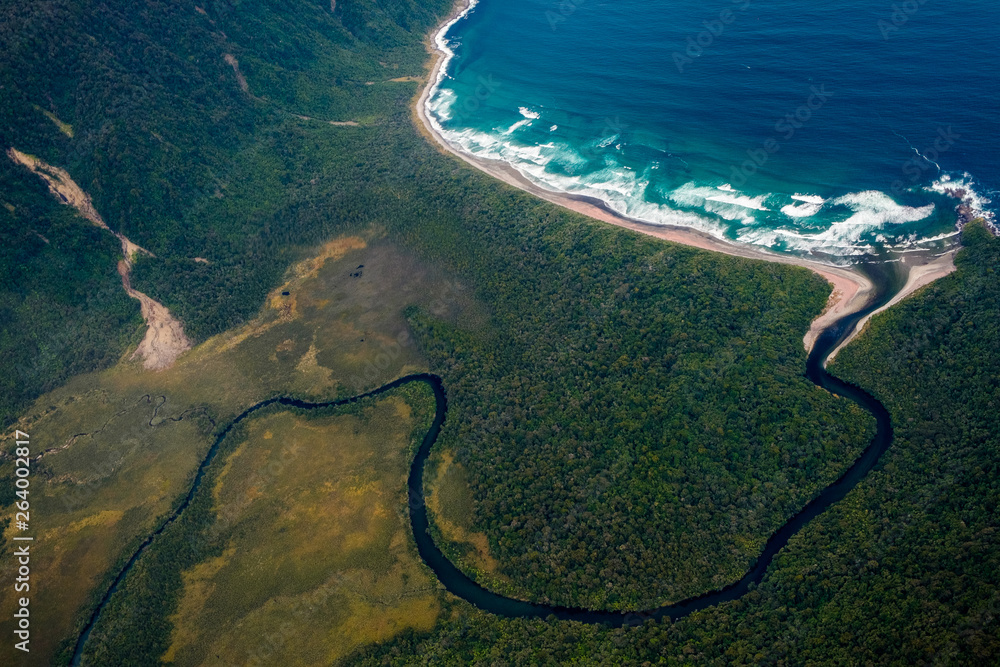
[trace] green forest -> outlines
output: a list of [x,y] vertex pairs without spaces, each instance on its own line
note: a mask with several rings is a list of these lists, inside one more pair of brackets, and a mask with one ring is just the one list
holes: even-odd
[[[364,232],[397,244],[470,289],[487,314],[482,324],[456,323],[426,308],[410,307],[407,321],[430,370],[442,376],[449,393],[449,415],[441,441],[469,473],[474,525],[501,566],[495,574],[469,570],[483,585],[520,599],[629,611],[675,601],[734,582],[749,568],[767,537],[853,461],[874,432],[871,416],[805,379],[802,334],[825,304],[830,285],[805,269],[706,253],[595,223],[503,185],[438,152],[414,127],[410,106],[429,60],[424,37],[451,7],[445,1],[297,0],[290,2],[0,2],[0,150],[15,147],[69,171],[110,226],[156,255],[137,262],[132,282],[174,312],[196,344],[252,320],[290,266],[335,235]],[[790,542],[758,589],[742,599],[673,623],[646,621],[618,630],[560,622],[502,620],[440,594],[443,611],[431,631],[411,630],[352,654],[348,664],[670,664],[697,660],[717,664],[929,663],[984,664],[1000,653],[1000,605],[996,538],[998,444],[993,423],[1000,398],[996,352],[1000,303],[995,273],[1000,246],[981,225],[967,227],[958,272],[874,320],[866,334],[842,353],[830,370],[875,394],[892,413],[897,439],[879,467],[854,491]],[[0,155],[0,352],[8,370],[0,384],[0,421],[6,428],[38,397],[71,377],[118,363],[143,335],[138,305],[121,290],[118,242],[60,205],[37,177]],[[92,645],[102,664],[157,664],[167,645],[182,571],[222,551],[193,552],[188,538],[206,529],[204,499],[147,554],[114,602]],[[65,637],[62,661],[76,639]]]
[[[134,287],[161,301],[182,319],[187,333],[197,342],[240,323],[257,313],[264,296],[295,258],[335,232],[398,218],[403,202],[386,203],[392,181],[405,180],[421,161],[406,110],[417,84],[387,79],[422,74],[426,57],[422,38],[448,5],[342,0],[332,15],[329,2],[159,2],[145,3],[56,1],[42,4],[0,2],[0,146],[26,151],[68,171],[90,196],[107,224],[157,256],[135,268]],[[7,425],[35,397],[74,374],[112,364],[141,337],[138,305],[121,292],[114,240],[85,227],[47,193],[42,181],[4,156],[0,160],[0,231],[3,235],[0,354],[14,361],[2,381],[0,423]],[[245,93],[225,56],[231,56],[254,87]],[[357,120],[360,129],[330,127],[328,120]],[[372,182],[384,184],[361,196]]]
[[802,375],[805,358],[799,334],[824,303],[826,286],[808,274],[774,265],[716,257],[595,226],[520,226],[521,249],[507,265],[520,279],[513,284],[500,266],[477,269],[477,284],[492,307],[496,330],[476,338],[447,324],[417,315],[414,326],[435,367],[443,369],[452,402],[442,445],[452,447],[470,475],[477,504],[475,523],[486,533],[515,596],[565,605],[615,609],[644,609],[685,598],[738,579],[757,555],[764,540],[859,454],[874,430],[867,413],[814,387]]
[[502,620],[456,602],[455,615],[428,634],[413,633],[358,655],[353,664],[374,665],[705,664],[775,664],[993,665],[1000,654],[1000,440],[994,422],[1000,403],[1000,365],[995,342],[1000,336],[1000,286],[997,282],[1000,244],[979,222],[966,227],[957,271],[874,320],[863,336],[840,354],[830,371],[871,390],[891,410],[896,439],[880,465],[844,500],[813,521],[779,554],[761,585],[741,600],[699,612],[674,623],[635,618],[634,626],[615,630],[569,622]]

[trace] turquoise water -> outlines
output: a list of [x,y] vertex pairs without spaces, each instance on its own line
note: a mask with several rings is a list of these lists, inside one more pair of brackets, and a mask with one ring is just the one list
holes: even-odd
[[896,251],[941,250],[955,241],[958,204],[993,220],[992,200],[1000,201],[1000,139],[1000,5],[976,0],[966,2],[846,0],[834,3],[738,0],[657,2],[580,0],[482,0],[438,38],[454,54],[427,108],[447,140],[460,149],[486,159],[504,160],[544,188],[599,198],[619,213],[647,222],[694,227],[731,240],[839,262],[889,248]]

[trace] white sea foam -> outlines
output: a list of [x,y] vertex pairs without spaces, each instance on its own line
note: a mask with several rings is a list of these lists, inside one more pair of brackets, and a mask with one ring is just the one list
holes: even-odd
[[[649,180],[634,173],[621,170],[603,170],[587,175],[585,179],[579,176],[551,174],[544,168],[556,156],[565,164],[586,164],[588,159],[568,147],[551,144],[531,147],[519,145],[513,141],[474,130],[454,131],[446,130],[441,123],[453,119],[452,108],[458,98],[453,91],[440,87],[447,74],[448,65],[455,55],[446,37],[451,28],[475,8],[478,0],[470,0],[469,5],[438,31],[434,38],[435,45],[445,55],[435,81],[428,92],[425,105],[426,117],[438,133],[457,148],[480,158],[499,160],[509,163],[523,175],[542,187],[555,191],[595,197],[605,202],[609,208],[622,215],[654,224],[672,225],[697,229],[721,239],[725,237],[727,225],[706,216],[647,201],[643,195]],[[618,140],[619,134],[598,141],[597,147],[607,147]],[[540,116],[524,107],[518,111],[529,121]],[[549,131],[554,131],[559,127],[553,124]],[[506,136],[517,128],[511,127]]]
[[454,103],[457,99],[456,93],[449,89],[441,89],[436,97],[428,100],[427,105],[428,117],[432,119],[439,119],[443,121],[451,120],[452,116],[451,110]]
[[[689,182],[673,190],[659,190],[669,205],[648,201],[646,197],[654,171],[659,165],[654,163],[641,174],[623,167],[612,153],[601,151],[605,167],[593,171],[594,153],[557,142],[534,146],[520,144],[512,135],[542,115],[526,106],[518,108],[522,118],[491,133],[470,129],[444,130],[442,123],[453,119],[458,96],[452,90],[440,88],[454,54],[446,33],[475,8],[478,0],[471,0],[467,8],[446,24],[435,34],[434,42],[445,58],[427,95],[425,110],[434,129],[457,149],[481,158],[506,162],[531,181],[548,190],[598,198],[618,214],[655,224],[665,224],[696,228],[722,239],[735,234],[740,242],[795,251],[820,252],[843,257],[871,252],[874,244],[891,244],[896,248],[912,248],[949,239],[958,232],[949,232],[930,238],[919,238],[915,231],[900,239],[900,225],[925,219],[934,212],[934,204],[916,207],[901,205],[883,192],[871,191],[855,193],[829,200],[814,194],[750,194],[736,190],[730,183],[708,187]],[[958,188],[965,191],[962,202],[993,223],[996,219],[987,205],[992,202],[974,189],[972,179],[968,174],[960,178],[944,176],[926,189],[943,195]],[[775,217],[766,204],[771,203],[787,217],[788,226],[773,228]],[[621,147],[619,134],[594,141],[597,148]],[[552,124],[549,131],[554,133],[559,126]]]
[[799,201],[805,202],[809,204],[816,204],[823,205],[826,201],[823,197],[814,195],[793,194],[790,198],[794,200]]
[[707,200],[716,202],[749,208],[761,211],[769,211],[770,209],[763,205],[767,195],[761,195],[756,197],[740,196],[717,195],[706,198]]
[[834,205],[841,205],[849,208],[854,212],[848,219],[836,224],[845,225],[852,225],[873,230],[882,227],[887,224],[899,224],[918,221],[926,218],[932,214],[935,208],[934,203],[919,207],[910,207],[899,204],[884,192],[872,190],[845,195],[834,199],[830,203]]
[[863,242],[857,226],[835,223],[826,230],[813,234],[782,228],[775,229],[764,227],[743,229],[739,232],[738,238],[741,242],[772,247],[780,245],[789,250],[810,252],[819,252],[842,256],[862,255],[875,250],[870,243]]
[[588,160],[566,145],[553,142],[534,146],[523,145],[505,135],[495,135],[472,129],[459,131],[441,130],[447,140],[461,150],[483,159],[503,161],[509,164],[530,181],[550,191],[586,196],[601,200],[612,210],[621,215],[653,224],[681,226],[700,230],[719,238],[724,238],[727,226],[706,216],[691,212],[679,211],[668,206],[647,201],[644,196],[649,183],[651,168],[643,175],[611,165],[606,168],[580,175],[555,174],[546,168],[555,158],[562,164],[586,164]]
[[609,137],[603,139],[597,142],[596,146],[600,148],[605,148],[609,146],[617,140],[619,135],[616,134]]
[[[856,255],[871,252],[875,248],[867,238],[876,243],[886,243],[889,239],[885,232],[891,233],[891,226],[922,220],[931,215],[935,208],[933,204],[921,207],[910,207],[899,204],[886,194],[878,191],[866,191],[850,194],[831,200],[829,204],[844,206],[853,211],[846,219],[833,222],[824,230],[812,233],[782,228],[774,229],[744,230],[738,235],[741,241],[763,245],[774,245],[781,244],[788,249],[812,252],[818,251],[838,255]],[[806,213],[806,207],[817,212],[826,202],[817,197],[798,207],[789,205],[781,209],[788,216],[790,211]],[[797,196],[792,198],[804,201],[803,196]]]
[[962,232],[955,230],[950,232],[944,233],[936,236],[917,239],[913,239],[913,244],[922,244],[931,243],[955,237]]
[[467,152],[481,158],[508,162],[519,168],[533,166],[543,168],[549,163],[559,149],[553,144],[529,146],[520,144],[513,140],[504,139],[507,135],[496,135],[471,129],[460,131],[442,130],[442,134],[450,143]]
[[822,204],[805,203],[798,205],[790,204],[782,207],[780,211],[787,216],[794,218],[802,218],[811,217],[817,214],[822,209]]
[[[465,18],[475,7],[478,3],[478,0],[468,0],[467,6],[447,23],[443,25],[434,38],[436,47],[445,54],[445,60],[439,74],[443,75],[446,70],[448,62],[454,57],[454,53],[447,41],[446,36],[452,27],[461,20]],[[439,82],[442,77],[439,75]]]
[[506,136],[511,134],[521,127],[532,124],[530,119],[523,119],[512,124],[507,130],[503,131]]
[[[781,245],[788,249],[812,252],[816,251],[843,256],[863,254],[874,250],[872,242],[882,244],[891,242],[893,226],[925,219],[934,212],[934,204],[921,207],[910,207],[899,204],[886,194],[878,191],[866,191],[846,195],[833,199],[828,203],[848,207],[853,212],[845,219],[833,222],[825,229],[813,233],[785,228],[772,229],[766,228],[741,230],[738,237],[741,241],[761,245]],[[783,213],[796,217],[793,213],[817,212],[827,202],[818,197],[811,197],[808,202],[799,206],[790,205],[782,208]],[[908,238],[896,240],[899,248],[911,245],[916,238],[915,233]],[[805,201],[804,196],[796,195],[793,199]]]
[[787,215],[790,209],[812,215],[826,204],[845,206],[852,211],[845,219],[830,224],[826,229],[814,232],[783,228],[774,229],[760,223],[754,216],[757,212],[768,213],[767,199],[779,196],[766,194],[751,196],[731,188],[726,189],[689,182],[674,190],[661,193],[684,210],[645,200],[653,167],[641,174],[622,168],[610,159],[606,168],[574,175],[551,172],[547,167],[554,159],[564,166],[588,164],[588,160],[568,145],[557,142],[531,146],[521,144],[511,137],[469,129],[460,131],[443,131],[446,138],[459,149],[482,158],[507,162],[532,182],[548,190],[597,198],[618,214],[651,223],[689,227],[706,232],[718,238],[724,238],[734,223],[742,228],[735,231],[740,242],[767,247],[781,247],[789,251],[818,252],[844,257],[869,253],[875,249],[871,242],[885,243],[885,235],[875,240],[874,235],[885,227],[925,218],[933,212],[934,204],[917,208],[900,205],[883,193],[873,191],[850,194],[827,202],[818,197],[798,195],[792,198],[804,203],[782,207]]
[[478,0],[469,0],[466,7],[438,30],[433,39],[436,48],[443,53],[444,57],[438,70],[436,78],[428,92],[425,104],[425,116],[437,131],[442,131],[441,121],[446,121],[452,119],[451,108],[457,98],[454,92],[449,90],[442,90],[440,86],[447,74],[448,67],[455,54],[448,41],[447,34],[455,24],[467,17],[478,4]]
[[689,182],[666,195],[678,205],[688,208],[699,208],[728,220],[738,220],[746,224],[754,224],[757,220],[746,210],[770,211],[763,203],[769,195],[761,195],[754,197],[743,195],[732,189],[720,191],[720,187],[701,186],[693,182]]
[[984,218],[995,229],[996,221],[995,213],[991,208],[992,200],[976,190],[977,185],[971,175],[965,172],[960,176],[945,174],[925,189],[938,193],[953,195],[959,191],[964,191],[961,197],[961,202],[969,207],[974,217]]
[[789,204],[784,206],[780,209],[782,213],[789,217],[796,218],[806,218],[815,216],[823,207],[827,200],[822,197],[814,195],[795,194],[790,197],[793,201],[804,202],[801,204]]

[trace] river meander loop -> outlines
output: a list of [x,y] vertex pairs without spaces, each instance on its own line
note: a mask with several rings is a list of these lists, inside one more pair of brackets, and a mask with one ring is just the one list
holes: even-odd
[[889,300],[890,295],[882,291],[865,309],[838,320],[821,334],[807,360],[806,377],[817,385],[835,394],[853,401],[873,415],[877,423],[876,434],[859,458],[834,482],[826,487],[768,539],[754,565],[740,580],[725,587],[676,603],[645,611],[617,612],[537,604],[506,597],[485,589],[462,572],[443,554],[431,537],[423,486],[425,464],[447,417],[447,397],[441,377],[428,373],[414,374],[399,378],[374,390],[341,400],[313,403],[290,397],[274,397],[255,404],[230,421],[219,433],[199,467],[191,487],[182,501],[164,522],[142,542],[121,570],[90,616],[76,643],[71,665],[80,665],[85,644],[105,607],[133,566],[150,545],[190,504],[201,485],[208,467],[215,459],[222,443],[235,426],[257,411],[275,404],[306,410],[336,407],[376,396],[414,382],[425,383],[432,389],[436,401],[435,417],[411,464],[408,479],[408,498],[412,531],[419,554],[449,592],[482,610],[505,617],[561,619],[619,627],[641,624],[645,619],[680,618],[693,612],[742,597],[760,582],[776,554],[809,522],[844,497],[872,470],[894,439],[889,413],[881,403],[870,394],[827,373],[824,364],[827,356],[860,319]]

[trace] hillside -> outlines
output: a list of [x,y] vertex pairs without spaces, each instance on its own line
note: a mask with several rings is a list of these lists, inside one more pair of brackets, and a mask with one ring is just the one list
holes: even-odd
[[[482,584],[521,598],[629,610],[710,590],[741,576],[769,534],[846,466],[870,438],[871,417],[805,380],[802,336],[825,305],[829,285],[804,269],[711,254],[608,227],[532,198],[437,152],[416,130],[408,108],[426,73],[425,35],[449,8],[446,3],[340,1],[131,3],[55,1],[41,4],[2,3],[0,148],[14,147],[69,172],[110,228],[151,252],[132,267],[132,285],[173,312],[196,345],[170,368],[152,373],[123,356],[141,340],[140,307],[121,290],[118,242],[74,214],[32,172],[0,158],[0,227],[5,235],[1,352],[25,368],[0,388],[0,419],[33,434],[32,507],[38,536],[33,615],[44,631],[30,657],[34,664],[64,664],[108,587],[146,537],[164,528],[125,578],[88,638],[84,664],[202,664],[216,654],[233,663],[473,661],[495,655],[527,664],[579,655],[595,663],[656,658],[664,646],[720,659],[731,649],[746,660],[814,617],[833,593],[814,568],[821,555],[844,577],[859,571],[870,533],[855,532],[830,549],[825,534],[856,529],[855,503],[893,504],[864,490],[790,545],[774,572],[750,598],[675,625],[610,632],[562,624],[497,621],[447,597],[419,560],[406,521],[404,465],[429,413],[428,397],[415,391],[320,415],[261,413],[224,441],[188,514],[165,528],[225,424],[259,401],[282,394],[315,401],[352,396],[414,371],[440,374],[449,393],[449,419],[433,462],[436,530],[445,551]],[[867,338],[858,352],[846,351],[836,367],[882,396],[900,423],[925,407],[874,374],[890,357]],[[996,245],[983,239],[948,284],[958,298],[978,263]],[[8,450],[0,466],[4,520],[11,518],[13,461]],[[991,629],[982,599],[954,613]],[[11,631],[12,591],[0,592],[0,633]],[[913,335],[931,351],[951,324],[942,314],[940,328]],[[266,629],[284,614],[300,620],[271,641]],[[912,335],[880,317],[886,340]],[[955,455],[975,454],[953,424]],[[802,657],[813,644],[797,641],[782,650]],[[899,544],[918,544],[925,531],[899,536]],[[962,351],[964,327],[946,343]],[[970,588],[985,573],[965,573]],[[838,581],[844,596],[863,595]]]

